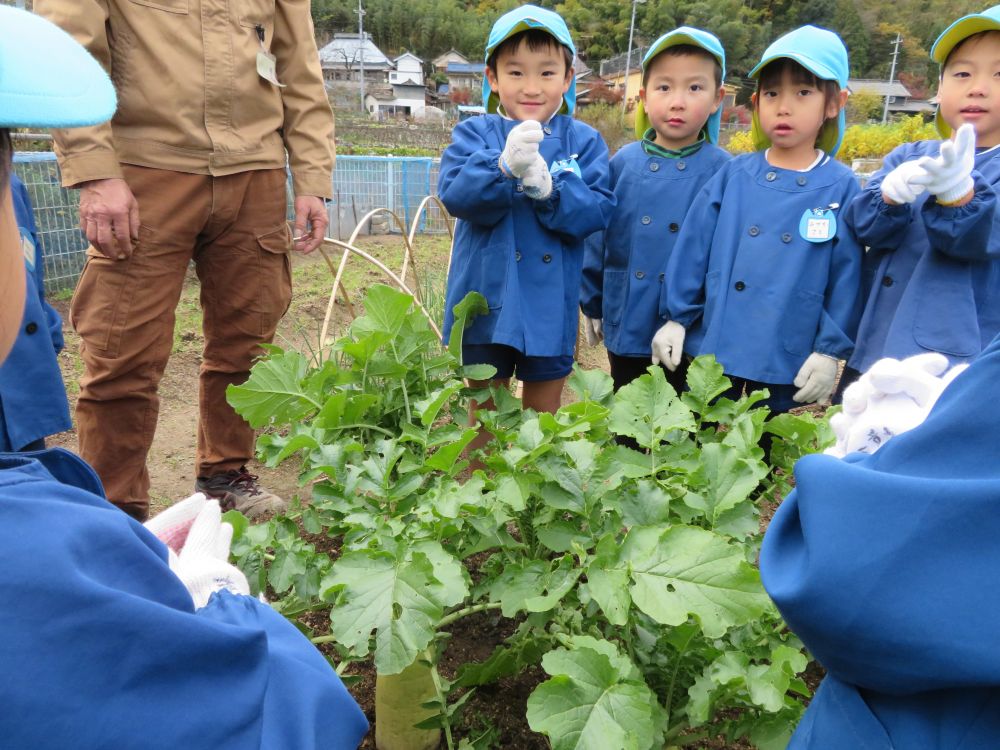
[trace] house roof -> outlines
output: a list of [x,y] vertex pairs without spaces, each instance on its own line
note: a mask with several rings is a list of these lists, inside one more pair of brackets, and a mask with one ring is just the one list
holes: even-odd
[[485,63],[459,63],[449,62],[445,71],[446,74],[472,74],[483,75],[485,68]]
[[318,51],[322,67],[357,67],[362,60],[366,67],[388,69],[392,68],[392,64],[373,42],[367,32],[362,43],[357,34],[347,33],[337,33],[331,41]]
[[441,54],[432,61],[436,67],[446,62],[448,57],[452,55],[457,56],[463,61],[468,62],[468,58],[453,48]]
[[863,91],[882,96],[910,98],[911,94],[907,88],[899,81],[886,81],[874,79],[849,79],[847,83],[847,87],[851,92],[856,93]]
[[423,60],[414,54],[407,51],[392,59],[395,63],[402,59],[406,57],[410,57],[418,62],[423,62]]

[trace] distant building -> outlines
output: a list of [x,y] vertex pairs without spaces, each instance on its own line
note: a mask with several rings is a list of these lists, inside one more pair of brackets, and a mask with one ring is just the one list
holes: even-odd
[[913,99],[910,91],[899,81],[886,81],[874,79],[849,79],[847,83],[848,90],[852,93],[868,93],[873,94],[883,99],[883,104],[888,97],[888,112],[895,114],[903,114],[910,115],[915,114],[932,115],[936,109],[933,103],[925,100]]
[[448,79],[449,90],[462,89],[479,90],[482,85],[485,67],[485,63],[468,63],[452,62],[447,64],[444,72]]
[[450,63],[468,64],[471,61],[453,48],[434,59],[432,62],[433,69],[438,72],[445,72]]
[[360,81],[360,73],[363,61],[365,82],[380,83],[387,81],[387,75],[394,65],[378,48],[371,39],[370,35],[365,32],[363,41],[359,41],[359,36],[355,33],[336,33],[331,41],[318,51],[325,81]]

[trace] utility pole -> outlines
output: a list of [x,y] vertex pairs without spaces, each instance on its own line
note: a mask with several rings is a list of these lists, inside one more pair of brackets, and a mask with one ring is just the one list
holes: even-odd
[[[894,47],[889,81],[890,85],[894,79],[900,45],[902,41],[902,38],[898,32],[893,43]],[[889,92],[887,92],[885,98],[882,120],[882,124],[885,124],[887,121],[890,96]]]
[[359,33],[358,31],[359,43],[358,49],[359,57],[360,85],[360,90],[361,108],[362,112],[366,112],[365,100],[364,57],[364,53],[365,41],[363,29],[363,18],[366,13],[362,6],[362,0],[358,0],[358,8],[357,12],[359,19]]
[[628,98],[628,86],[630,74],[631,55],[633,39],[636,11],[636,7],[639,2],[644,2],[647,0],[632,0],[632,5],[631,18],[629,30],[629,38],[626,59],[624,81],[624,86],[622,112],[624,117],[627,110]]

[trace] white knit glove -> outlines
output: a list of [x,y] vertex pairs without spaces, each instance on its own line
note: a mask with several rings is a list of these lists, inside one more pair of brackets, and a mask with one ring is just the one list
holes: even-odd
[[196,609],[205,606],[213,592],[225,589],[237,594],[250,595],[250,587],[245,575],[228,561],[233,532],[232,526],[221,521],[221,510],[217,500],[207,500],[192,524],[187,539],[179,553],[169,552],[171,569],[181,580],[191,595]]
[[584,327],[584,332],[588,346],[597,346],[603,339],[603,323],[602,319],[594,319],[583,315]]
[[681,325],[673,321],[668,321],[654,335],[651,346],[652,350],[652,363],[665,365],[670,371],[674,371],[679,366],[683,352],[683,346],[687,330]]
[[207,497],[201,493],[196,493],[186,499],[178,502],[146,522],[144,526],[162,542],[175,552],[179,552],[184,545],[192,525],[199,514],[207,503]]
[[838,360],[826,355],[814,351],[804,362],[794,379],[793,384],[799,389],[792,397],[794,401],[801,403],[818,403],[828,400],[833,391],[838,369]]
[[921,164],[919,159],[902,163],[886,175],[880,185],[883,197],[888,202],[894,204],[908,204],[914,202],[918,196],[925,192],[926,188],[924,184],[912,182],[915,178],[921,180],[925,179],[929,175]]
[[958,129],[953,140],[942,142],[938,157],[924,157],[917,161],[927,173],[926,177],[914,179],[926,186],[927,191],[936,196],[939,203],[953,203],[962,198],[974,189],[974,182],[971,176],[975,162],[975,129],[971,123],[965,123]]
[[548,165],[540,154],[537,154],[535,160],[522,177],[522,184],[526,195],[533,200],[546,200],[552,192],[552,178]]
[[521,178],[533,164],[539,155],[539,145],[544,138],[544,134],[540,122],[529,120],[520,123],[512,129],[507,137],[505,146],[500,158],[500,166],[507,173],[516,178]]
[[836,444],[826,450],[826,454],[841,458],[852,452],[873,453],[893,437],[909,430],[922,423],[942,392],[955,377],[966,369],[968,365],[959,365],[949,369],[948,359],[939,353],[927,353],[900,360],[888,358],[880,360],[845,391],[842,411],[831,418],[830,424],[837,438]]

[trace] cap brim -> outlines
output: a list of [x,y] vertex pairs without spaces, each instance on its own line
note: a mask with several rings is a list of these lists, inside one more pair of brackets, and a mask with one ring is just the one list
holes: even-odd
[[960,19],[947,28],[938,38],[932,47],[931,54],[932,59],[940,65],[944,64],[952,50],[962,41],[975,34],[987,31],[1000,31],[1000,21],[985,15],[977,14]]
[[34,14],[10,7],[0,6],[0,127],[77,127],[101,123],[110,119],[116,108],[115,91],[107,74],[97,61],[68,34],[50,22]]
[[757,79],[762,69],[774,61],[785,58],[793,60],[804,68],[823,80],[837,81],[839,84],[839,78],[837,74],[829,68],[821,64],[816,61],[794,53],[783,53],[766,58],[760,61],[749,73],[749,78]]

